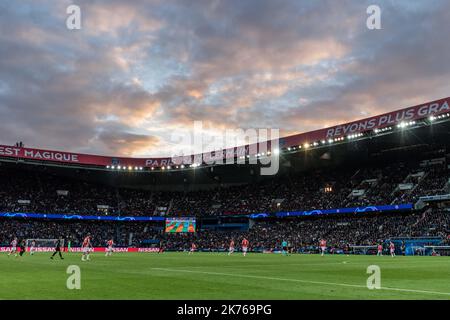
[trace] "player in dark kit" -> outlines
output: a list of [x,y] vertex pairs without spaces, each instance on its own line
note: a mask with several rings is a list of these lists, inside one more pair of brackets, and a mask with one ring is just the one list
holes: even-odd
[[20,251],[19,255],[22,257],[26,250],[26,245],[25,240],[23,240],[20,242],[19,249],[20,247]]
[[55,245],[55,252],[53,254],[50,258],[50,259],[54,259],[53,258],[57,253],[59,253],[60,259],[65,259],[62,257],[61,250],[61,239],[58,239]]

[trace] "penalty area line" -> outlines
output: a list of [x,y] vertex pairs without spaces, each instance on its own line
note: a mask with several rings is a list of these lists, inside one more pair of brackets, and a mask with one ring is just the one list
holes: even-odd
[[434,291],[422,290],[410,289],[387,287],[382,287],[379,289],[369,290],[367,286],[354,284],[350,284],[318,281],[295,279],[283,278],[263,276],[249,275],[238,274],[234,274],[215,272],[202,271],[188,270],[177,269],[159,268],[152,268],[152,270],[156,270],[170,272],[191,273],[224,276],[239,277],[248,278],[269,280],[294,282],[303,283],[323,285],[334,286],[350,287],[357,288],[362,288],[372,291],[382,290],[391,291],[428,294],[441,295],[450,296],[450,293]]

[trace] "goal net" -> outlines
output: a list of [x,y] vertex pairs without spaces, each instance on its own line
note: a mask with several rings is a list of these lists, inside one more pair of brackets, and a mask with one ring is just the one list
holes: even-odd
[[446,256],[450,256],[450,246],[424,246],[425,255],[433,255]]
[[377,246],[350,246],[351,252],[354,254],[366,255],[369,254],[376,254],[377,252]]
[[[27,251],[32,252],[50,252],[54,251],[58,239],[27,239],[26,242],[26,247]],[[61,240],[60,246],[62,250],[64,247],[64,240]]]

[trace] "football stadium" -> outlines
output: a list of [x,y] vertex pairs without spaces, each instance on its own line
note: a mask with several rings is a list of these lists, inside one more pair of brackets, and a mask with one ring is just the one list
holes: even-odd
[[[261,152],[249,146],[231,147],[236,164],[219,164],[195,163],[196,154],[189,158],[191,164],[177,165],[169,158],[134,158],[110,157],[37,149],[20,146],[0,146],[1,166],[0,230],[2,282],[14,289],[2,293],[2,298],[95,299],[322,299],[450,299],[450,285],[448,269],[450,250],[450,183],[449,166],[450,98],[445,98],[366,119],[306,133],[280,138],[278,149]],[[78,264],[82,272],[83,290],[66,290],[66,267]],[[279,158],[279,172],[275,175],[261,175],[262,163],[251,164],[253,158],[274,157]],[[367,288],[368,266],[379,266],[382,275],[379,289]],[[232,152],[228,149],[218,153],[224,158]]]
[[[63,315],[75,309],[90,316],[89,306],[103,313],[136,310],[186,318],[257,316],[268,318],[289,310],[302,315],[304,310],[347,312],[361,317],[372,310],[383,312],[388,304],[399,310],[447,310],[450,299],[450,134],[450,44],[448,40],[450,0],[391,1],[211,0],[2,0],[0,6],[0,298],[4,310],[53,312],[53,306],[63,305]],[[364,304],[366,313],[353,313],[356,304]]]

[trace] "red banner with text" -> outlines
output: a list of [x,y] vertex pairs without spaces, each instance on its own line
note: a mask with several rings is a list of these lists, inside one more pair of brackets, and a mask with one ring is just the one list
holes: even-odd
[[[157,253],[161,250],[158,248],[133,248],[121,247],[113,248],[113,252],[124,252],[131,253],[129,252],[148,253]],[[35,247],[33,252],[54,252],[56,248],[50,247]],[[91,252],[106,252],[107,248],[103,247],[95,247],[91,248]],[[82,253],[82,247],[72,247],[69,252],[76,252]],[[11,252],[11,247],[0,247],[0,252]],[[67,252],[69,248],[65,247],[63,252]],[[30,247],[27,247],[26,251],[30,251]],[[17,247],[19,253],[21,248]]]

